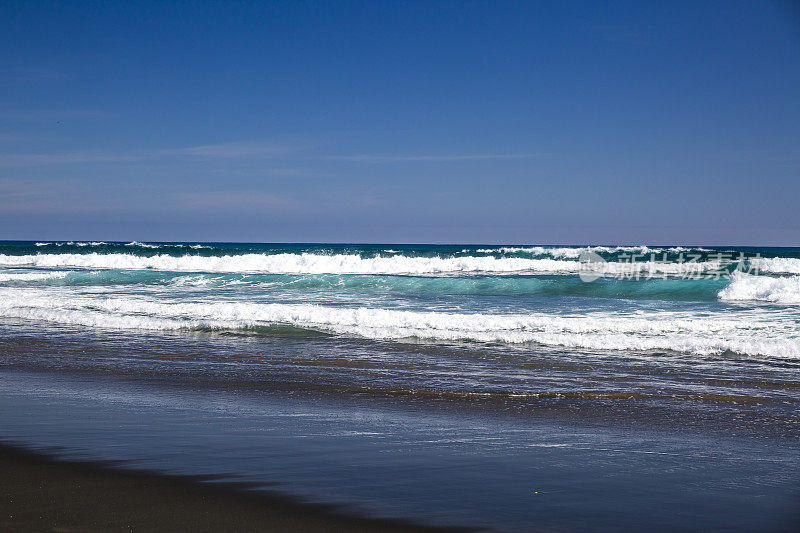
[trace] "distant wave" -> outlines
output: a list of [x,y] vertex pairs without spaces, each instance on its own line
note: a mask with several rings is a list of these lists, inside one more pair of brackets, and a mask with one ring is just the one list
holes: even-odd
[[[212,246],[197,244],[189,244],[171,243],[159,244],[147,243],[136,241],[132,241],[127,243],[122,244],[122,246],[152,249],[167,248],[180,248],[203,249],[212,249]],[[57,247],[70,246],[84,247],[113,246],[120,246],[119,244],[100,241],[85,242],[81,241],[68,241],[64,242],[36,242],[34,246],[38,247],[53,246]]]
[[[678,247],[618,246],[594,246],[572,247],[540,246],[503,246],[479,248],[465,248],[460,250],[461,254],[472,255],[476,254],[527,255],[534,257],[562,259],[578,259],[583,252],[590,251],[607,256],[617,254],[637,254],[640,261],[653,254],[659,256],[665,253],[673,254],[693,252],[707,253],[713,251],[706,248]],[[125,243],[113,243],[101,241],[86,242],[82,241],[68,241],[66,242],[36,242],[35,247],[92,247],[107,246],[112,252],[116,248],[124,247],[151,250],[168,250],[186,248],[198,250],[202,249],[215,250],[215,246],[200,244],[178,243],[150,243],[138,241],[132,241]],[[398,254],[403,255],[404,251],[388,248],[384,249],[372,248],[377,254]],[[244,245],[241,250],[253,250],[249,245]],[[311,253],[317,253],[313,250],[306,250]]]
[[36,242],[35,245],[37,247],[50,246],[76,246],[80,247],[99,246],[103,246],[109,244],[101,241],[85,242],[81,242],[69,241],[67,242]]
[[719,292],[720,300],[735,301],[762,301],[785,304],[800,304],[800,276],[779,277],[757,276],[746,274],[739,272],[734,272],[730,284]]
[[104,292],[102,299],[90,294],[67,293],[56,289],[0,288],[0,315],[8,317],[105,328],[167,330],[192,329],[244,329],[275,325],[288,325],[339,334],[353,335],[376,339],[398,339],[414,338],[444,341],[468,341],[536,344],[598,350],[666,350],[701,355],[732,352],[746,355],[785,358],[800,358],[800,344],[794,323],[777,323],[770,314],[753,311],[726,317],[687,316],[685,312],[655,311],[630,315],[596,312],[578,316],[538,313],[502,315],[498,314],[410,311],[360,307],[330,307],[317,305],[243,302],[224,300],[180,302],[169,302],[141,295],[114,296]]
[[145,248],[158,248],[161,246],[154,244],[152,244],[144,243],[136,241],[132,241],[124,245],[127,246],[133,246]]
[[133,254],[106,253],[75,254],[0,255],[0,265],[16,267],[23,266],[51,268],[69,267],[73,268],[151,270],[186,272],[304,274],[385,274],[432,275],[540,273],[575,274],[593,267],[600,274],[608,276],[643,275],[688,275],[718,270],[723,265],[718,261],[686,263],[636,262],[610,262],[589,266],[576,260],[562,260],[546,258],[521,258],[485,256],[433,257],[412,257],[399,255],[365,258],[355,254],[324,254],[308,253],[250,254],[215,256],[185,255],[177,256],[163,254],[146,257]]
[[[528,246],[512,247],[505,246],[501,247],[481,248],[473,250],[478,253],[529,254],[536,256],[549,256],[554,258],[577,259],[583,252],[588,251],[600,254],[616,254],[623,253],[648,255],[652,254],[675,253],[683,253],[691,251],[708,252],[713,251],[705,248],[688,248],[682,247],[652,248],[641,244],[641,246],[601,246],[567,247]],[[470,252],[471,250],[465,248],[462,252]]]

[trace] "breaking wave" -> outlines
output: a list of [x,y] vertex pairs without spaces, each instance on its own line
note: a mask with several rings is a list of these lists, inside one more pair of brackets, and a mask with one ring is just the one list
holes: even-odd
[[761,301],[784,304],[800,304],[800,276],[780,277],[755,276],[734,271],[730,284],[720,291],[719,299],[729,301]]
[[122,297],[109,294],[70,294],[53,289],[0,288],[0,314],[7,317],[104,328],[166,330],[195,329],[244,329],[278,325],[287,325],[319,331],[378,339],[420,339],[535,344],[599,350],[669,351],[705,355],[733,352],[745,355],[784,358],[800,358],[800,343],[794,323],[775,323],[769,315],[753,311],[728,318],[695,316],[675,312],[659,311],[628,315],[597,312],[574,316],[544,313],[502,314],[409,311],[361,307],[338,307],[307,304],[257,303],[225,300],[178,302],[169,302],[141,295]]
[[750,261],[754,268],[756,268],[759,272],[777,274],[800,274],[800,259],[794,258],[777,257],[773,258],[755,258]]
[[594,269],[605,276],[672,275],[688,275],[715,271],[724,266],[718,261],[709,261],[689,263],[651,262],[608,262],[593,264],[582,263],[577,260],[563,260],[547,258],[523,258],[486,256],[434,257],[413,257],[398,255],[386,257],[365,257],[355,254],[325,254],[305,253],[249,254],[214,256],[188,255],[175,256],[164,254],[149,256],[115,253],[103,254],[74,254],[0,255],[0,265],[14,267],[115,269],[190,272],[294,274],[336,274],[433,275],[538,273],[572,274]]
[[[710,249],[702,248],[671,247],[665,248],[643,246],[603,246],[569,247],[525,246],[511,247],[507,246],[475,249],[474,252],[483,253],[522,254],[530,254],[534,256],[549,256],[555,258],[577,259],[583,253],[587,251],[602,254],[618,254],[623,253],[644,255],[670,253],[674,254],[692,251],[709,253]],[[473,251],[465,248],[462,252],[468,252]]]

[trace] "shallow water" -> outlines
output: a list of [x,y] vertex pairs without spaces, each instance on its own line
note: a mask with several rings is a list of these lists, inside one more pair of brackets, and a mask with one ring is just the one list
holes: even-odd
[[233,479],[265,483],[306,500],[347,504],[352,512],[408,518],[431,524],[459,524],[503,530],[526,530],[534,526],[579,529],[589,526],[606,530],[653,526],[671,529],[710,528],[744,530],[790,527],[797,506],[798,448],[772,438],[718,438],[621,427],[527,419],[456,410],[428,410],[417,404],[382,404],[361,399],[344,402],[280,394],[234,392],[229,389],[179,389],[132,382],[112,382],[93,376],[45,376],[27,373],[4,373],[0,393],[3,404],[15,407],[3,412],[2,437],[29,445],[60,446],[67,457],[129,460],[126,466],[189,474],[227,474]]

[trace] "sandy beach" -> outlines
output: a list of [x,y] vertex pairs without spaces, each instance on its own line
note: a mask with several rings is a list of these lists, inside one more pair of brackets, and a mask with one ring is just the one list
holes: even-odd
[[275,493],[248,490],[250,485],[231,483],[208,483],[209,479],[185,476],[171,476],[121,469],[118,463],[59,461],[48,455],[34,452],[3,443],[0,447],[0,469],[3,473],[0,519],[0,530],[22,532],[81,532],[120,531],[333,531],[380,532],[443,531],[398,522],[346,516],[342,510],[329,506],[301,503]]

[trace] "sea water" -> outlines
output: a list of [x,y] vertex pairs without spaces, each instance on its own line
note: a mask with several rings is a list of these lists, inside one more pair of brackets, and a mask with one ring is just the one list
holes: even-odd
[[0,242],[0,342],[3,410],[0,437],[32,446],[57,446],[93,457],[132,460],[167,471],[210,474],[230,473],[263,483],[279,483],[288,492],[312,500],[349,504],[369,514],[410,518],[428,523],[466,525],[513,530],[538,526],[577,527],[589,520],[606,529],[629,526],[786,527],[798,504],[800,413],[800,248],[699,248],[672,246],[483,246],[85,242]]

